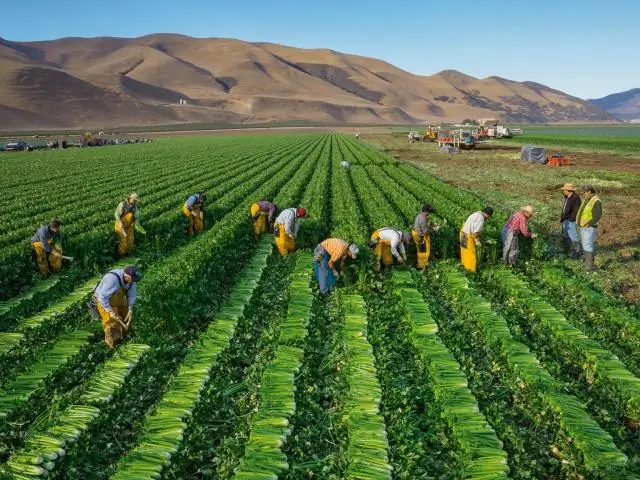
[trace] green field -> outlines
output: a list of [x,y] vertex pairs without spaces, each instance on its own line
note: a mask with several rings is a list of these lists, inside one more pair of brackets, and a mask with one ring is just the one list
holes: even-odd
[[[498,234],[511,209],[509,197],[495,199],[496,214],[485,230],[482,271],[475,276],[458,268],[458,230],[465,217],[485,204],[473,191],[460,189],[345,134],[304,134],[163,138],[148,144],[10,154],[0,157],[0,187],[12,193],[0,202],[0,478],[107,479],[472,479],[625,479],[640,476],[640,332],[638,311],[607,295],[573,263],[555,258],[552,241],[543,237],[523,243],[521,267],[511,271],[499,265]],[[140,193],[142,224],[148,234],[136,238],[135,262],[143,269],[131,336],[114,351],[106,349],[100,324],[90,319],[85,304],[100,275],[116,265],[112,210],[131,190]],[[385,225],[407,230],[423,202],[430,201],[437,210],[431,262],[423,274],[414,269],[415,249],[408,246],[410,265],[375,275],[368,243],[372,231]],[[277,253],[271,235],[254,240],[248,207],[264,196],[282,207],[303,206],[309,211],[298,236],[298,252],[283,258]],[[313,278],[312,251],[318,241],[333,235],[359,244],[361,253],[329,296],[321,296]],[[40,280],[34,273],[28,238],[55,214],[63,221],[63,251],[75,259],[52,279]],[[187,238],[181,207],[188,195],[203,190],[209,195],[203,234]],[[344,158],[353,164],[347,171],[339,166]]]

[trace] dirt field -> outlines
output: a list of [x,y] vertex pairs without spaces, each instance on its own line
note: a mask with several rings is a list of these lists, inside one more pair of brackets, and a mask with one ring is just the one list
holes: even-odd
[[624,296],[633,303],[640,300],[640,159],[593,152],[563,152],[575,161],[575,166],[557,167],[524,163],[520,161],[520,147],[493,145],[470,152],[462,151],[452,154],[441,153],[434,143],[409,143],[405,135],[365,133],[361,139],[398,158],[419,165],[448,183],[475,191],[486,199],[488,204],[504,204],[514,210],[527,203],[533,204],[537,210],[535,218],[539,230],[548,235],[556,236],[560,234],[559,216],[563,198],[560,188],[565,182],[596,185],[603,204],[603,212],[598,241],[600,253],[597,264],[604,268],[602,274],[610,276],[611,290]]

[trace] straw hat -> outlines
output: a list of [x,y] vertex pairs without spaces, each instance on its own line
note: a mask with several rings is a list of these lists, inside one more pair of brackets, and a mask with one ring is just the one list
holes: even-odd
[[561,190],[565,190],[575,192],[576,190],[576,188],[574,184],[570,183],[565,183],[561,189]]
[[528,206],[521,207],[521,210],[530,214],[531,215],[533,215],[534,211],[534,207],[531,205],[526,205]]

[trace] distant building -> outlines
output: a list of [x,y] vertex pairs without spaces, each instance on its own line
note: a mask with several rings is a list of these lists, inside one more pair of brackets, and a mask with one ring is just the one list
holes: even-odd
[[179,104],[183,105],[187,105],[188,103],[186,99],[182,99],[182,97],[179,101]]

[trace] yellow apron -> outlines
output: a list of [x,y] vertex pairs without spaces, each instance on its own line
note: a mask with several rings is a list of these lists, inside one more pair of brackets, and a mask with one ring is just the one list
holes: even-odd
[[259,207],[257,203],[253,203],[250,209],[250,214],[252,218],[253,222],[254,236],[258,238],[267,231],[267,222],[268,216],[266,212],[262,212]]
[[[112,349],[120,339],[124,338],[125,332],[123,327],[117,320],[113,320],[94,295],[94,300],[101,319],[102,326],[105,333],[105,343]],[[110,298],[110,304],[115,313],[121,317],[123,321],[128,313],[128,307],[126,294],[126,290],[122,287]]]
[[[394,258],[391,249],[390,242],[386,240],[380,240],[376,246],[373,250],[373,253],[375,258],[374,269],[379,272],[381,260],[386,267],[394,264]],[[371,238],[371,242],[373,242],[379,238],[379,229],[372,234]]]
[[476,241],[477,235],[473,234],[467,235],[466,247],[462,247],[462,240],[463,234],[462,229],[459,231],[460,251],[460,256],[462,265],[470,272],[476,272],[478,260],[477,255]]
[[126,234],[126,238],[123,234],[118,221],[114,221],[114,230],[118,237],[118,247],[119,255],[123,257],[132,253],[134,244],[134,215],[132,211],[124,214],[121,218],[122,225]]
[[[38,270],[42,276],[47,277],[52,273],[56,273],[60,271],[62,266],[62,258],[46,252],[43,247],[42,243],[38,241],[39,242],[33,242],[32,245],[36,259],[37,266]],[[51,239],[46,242],[61,254],[62,254],[61,247],[53,244],[53,239]]]
[[275,239],[276,246],[279,252],[283,257],[295,250],[295,241],[289,237],[285,230],[285,224],[278,224],[279,232]]
[[421,245],[421,238],[418,234],[416,230],[412,229],[412,237],[414,242],[416,246],[417,256],[417,269],[423,269],[427,266],[430,255],[430,234],[425,235],[424,239],[424,243],[425,244]]
[[204,227],[204,221],[200,214],[201,212],[200,208],[200,204],[194,204],[191,211],[187,210],[186,201],[185,200],[182,210],[188,220],[187,235],[192,236],[194,232],[199,233],[203,231]]

